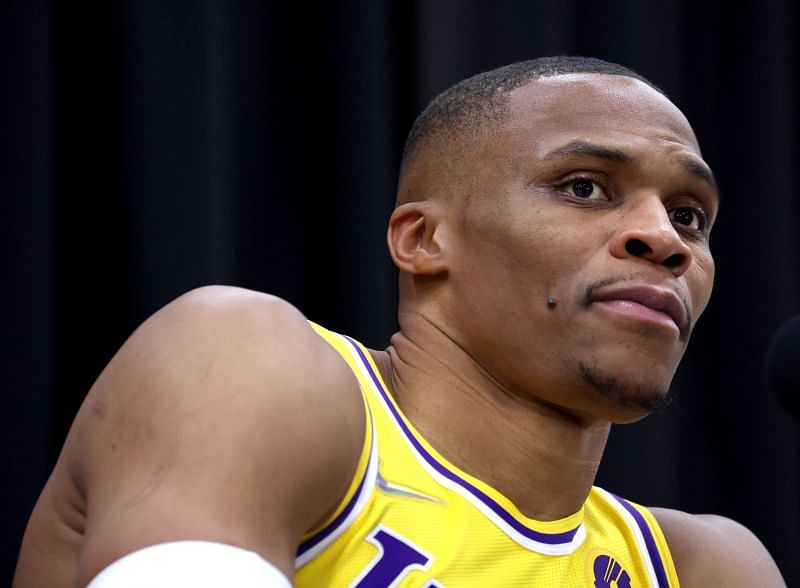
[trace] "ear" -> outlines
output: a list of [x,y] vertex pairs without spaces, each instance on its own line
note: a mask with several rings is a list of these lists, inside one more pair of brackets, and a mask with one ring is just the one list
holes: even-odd
[[436,275],[447,271],[442,244],[442,228],[437,217],[437,207],[430,201],[424,202],[411,202],[398,206],[391,215],[387,235],[388,246],[394,263],[401,271],[414,275]]

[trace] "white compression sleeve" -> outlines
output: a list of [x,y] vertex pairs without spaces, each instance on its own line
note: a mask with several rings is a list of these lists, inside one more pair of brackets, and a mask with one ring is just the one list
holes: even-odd
[[149,546],[126,555],[107,566],[89,583],[88,588],[291,588],[290,582],[277,568],[255,553],[244,549],[225,544],[202,541],[178,541]]

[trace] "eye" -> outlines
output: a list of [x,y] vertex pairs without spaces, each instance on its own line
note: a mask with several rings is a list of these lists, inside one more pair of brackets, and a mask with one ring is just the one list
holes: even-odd
[[705,229],[706,219],[706,214],[700,209],[685,207],[680,207],[669,212],[669,217],[671,221],[685,226],[691,229],[699,231]]
[[569,180],[562,185],[566,193],[577,198],[588,200],[590,199],[605,198],[605,192],[599,183],[587,177],[576,177]]

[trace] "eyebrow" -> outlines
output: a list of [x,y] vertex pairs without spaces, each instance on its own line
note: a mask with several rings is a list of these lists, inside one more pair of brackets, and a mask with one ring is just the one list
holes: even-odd
[[[575,140],[544,155],[543,160],[548,160],[572,156],[588,156],[616,163],[621,163],[638,167],[639,162],[636,158],[619,149],[601,145],[582,140]],[[712,172],[704,163],[690,159],[682,159],[677,162],[689,173],[695,177],[709,184],[719,194],[718,185]]]
[[678,161],[682,167],[692,175],[708,183],[719,193],[718,185],[712,171],[711,171],[709,167],[704,164],[694,160],[687,159],[683,159]]
[[637,166],[639,163],[636,159],[623,151],[615,148],[599,145],[583,140],[576,140],[554,150],[545,155],[542,159],[547,160],[577,155],[594,157],[618,163],[624,163],[630,165]]

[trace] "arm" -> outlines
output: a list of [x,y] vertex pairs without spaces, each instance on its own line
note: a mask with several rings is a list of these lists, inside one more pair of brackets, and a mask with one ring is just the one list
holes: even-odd
[[[364,410],[357,382],[340,357],[310,328],[297,310],[275,298],[232,288],[206,288],[193,292],[162,309],[133,334],[94,385],[77,416],[61,456],[86,502],[86,528],[77,564],[76,585],[84,586],[101,570],[124,555],[151,545],[180,540],[210,541],[240,547],[260,555],[292,579],[296,548],[302,535],[323,521],[344,495],[356,467],[364,435]],[[47,577],[35,576],[36,552],[23,545],[18,572],[19,588],[47,584]]]
[[669,509],[651,508],[653,514],[659,522],[671,551],[681,585],[685,588],[713,586],[740,587],[762,586],[780,588],[786,585],[773,559],[755,535],[745,527],[729,518],[713,515],[693,515]]

